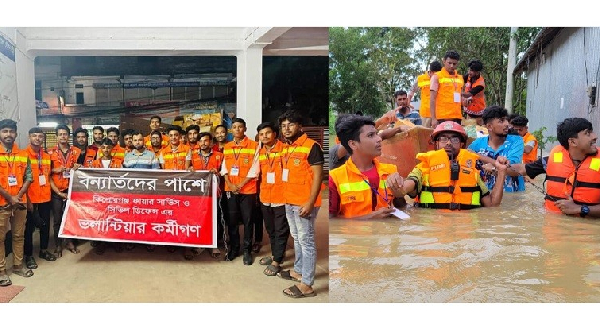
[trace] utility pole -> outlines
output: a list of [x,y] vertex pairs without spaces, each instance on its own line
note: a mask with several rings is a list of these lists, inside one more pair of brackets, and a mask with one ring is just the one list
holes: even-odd
[[513,104],[514,84],[514,80],[513,73],[516,63],[516,48],[517,42],[516,37],[517,27],[510,27],[510,39],[508,55],[507,76],[507,85],[505,99],[505,107],[508,111],[509,115],[513,113]]

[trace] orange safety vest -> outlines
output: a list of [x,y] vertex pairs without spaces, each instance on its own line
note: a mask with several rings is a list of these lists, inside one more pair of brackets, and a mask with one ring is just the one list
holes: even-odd
[[459,102],[454,102],[454,93],[458,93],[460,95],[464,84],[463,77],[457,71],[451,76],[446,69],[442,67],[442,70],[435,73],[439,78],[439,86],[436,98],[436,117],[440,123],[445,119],[458,119],[462,118],[462,104],[459,98]]
[[533,135],[529,132],[527,132],[523,138],[524,139],[524,143],[526,144],[530,141],[534,141],[534,146],[532,150],[528,153],[524,153],[523,156],[523,163],[526,164],[531,163],[537,160],[538,148],[538,142],[534,135]]
[[[373,189],[368,182],[368,178],[360,172],[350,157],[343,165],[331,171],[329,174],[336,186],[340,201],[339,215],[344,218],[350,218],[365,215],[388,206],[394,197],[390,188],[386,186],[386,181],[388,176],[398,171],[396,165],[390,164],[384,164],[375,159],[373,161],[379,175],[379,183],[376,196],[377,204],[373,207]],[[384,201],[387,195],[388,202]]]
[[[243,140],[238,144],[233,141],[227,143],[224,148],[223,152],[229,181],[234,184],[238,184],[247,177],[249,170],[251,169],[258,146],[258,143],[245,136]],[[240,190],[240,194],[257,194],[257,182],[256,178],[251,178]],[[231,176],[233,166],[237,167],[239,172],[237,176]],[[232,191],[227,184],[225,184],[225,191]]]
[[[288,179],[286,183],[284,180],[284,195],[286,204],[290,204],[299,206],[307,202],[310,197],[312,183],[314,179],[314,174],[308,161],[308,157],[313,146],[316,142],[308,137],[304,132],[301,136],[283,150],[283,156],[282,160],[283,166],[283,171],[288,170]],[[321,206],[321,192],[320,190],[314,205],[316,207]],[[316,178],[320,180],[321,178]]]
[[[52,166],[52,168],[57,168],[61,167],[65,168],[69,170],[76,164],[81,152],[79,148],[73,146],[69,146],[69,150],[64,159],[63,155],[58,145],[54,148],[48,150],[48,154],[50,154]],[[63,172],[59,173],[52,173],[51,177],[57,188],[61,191],[68,189],[69,185],[70,179],[63,177]]]
[[[161,147],[163,148],[169,145],[170,141],[169,142],[169,137],[164,134],[161,135],[162,140],[161,143]],[[144,138],[144,145],[145,145],[147,149],[152,149],[150,135],[149,135],[145,137]]]
[[[44,149],[40,147],[40,152],[36,153],[32,148],[30,144],[26,150],[31,164],[33,182],[31,184],[28,189],[27,194],[32,203],[45,203],[51,201],[51,188],[50,184],[51,164],[50,155],[42,150]],[[44,185],[40,185],[40,176],[43,175],[46,183]]]
[[[24,179],[27,167],[28,153],[24,150],[20,150],[14,143],[10,154],[0,142],[0,185],[10,196],[17,196],[24,184]],[[0,194],[0,206],[4,206],[8,204],[5,198]],[[12,186],[9,185],[9,176],[13,177],[14,176],[16,180],[16,184]],[[27,200],[27,194],[24,194],[20,201],[26,204]]]
[[86,149],[85,159],[84,160],[83,167],[88,168],[92,167],[92,164],[96,157],[99,150],[91,147],[89,145]]
[[[465,112],[475,115],[481,115],[483,111],[486,107],[484,91],[482,91],[472,96],[472,101],[467,108]],[[465,92],[470,92],[471,89],[477,86],[481,86],[485,88],[485,84],[484,79],[481,74],[480,76],[472,85],[468,79],[465,85]]]
[[[128,150],[127,150],[119,145],[115,145],[112,150],[111,153],[111,157],[115,159],[121,160],[121,164],[124,160],[125,154],[132,151]],[[103,157],[104,156],[101,150],[98,150],[97,160]]]
[[[122,168],[123,161],[116,158],[112,158],[111,160],[108,168]],[[101,159],[97,159],[92,162],[92,168],[105,168],[103,165],[102,161]]]
[[417,84],[421,91],[421,103],[419,111],[420,117],[427,118],[431,117],[430,108],[430,77],[427,72],[422,74],[417,77]]
[[207,162],[205,162],[205,158],[201,155],[201,149],[197,149],[192,151],[192,160],[191,160],[194,170],[209,170],[213,169],[220,170],[221,165],[224,158],[223,154],[219,152],[216,152],[209,148],[210,153]]
[[560,145],[553,148],[549,156],[546,171],[546,188],[545,205],[547,209],[558,212],[561,212],[554,204],[555,201],[564,199],[568,193],[573,199],[575,203],[583,205],[595,205],[600,203],[600,155],[588,155],[576,168],[574,165],[568,151]]
[[185,165],[186,161],[186,156],[190,150],[187,145],[179,144],[174,152],[170,145],[164,148],[160,151],[164,161],[164,169],[173,170],[187,170]]
[[[284,149],[284,144],[278,139],[270,151],[267,151],[266,146],[260,149],[259,156],[260,169],[261,173],[260,188],[260,199],[261,203],[279,204],[285,203],[284,192],[284,185],[282,179],[282,152]],[[273,183],[267,183],[268,173],[273,173]]]
[[476,162],[479,158],[478,154],[469,151],[465,149],[461,149],[457,157],[457,161],[460,167],[458,180],[451,181],[451,164],[448,155],[444,149],[417,154],[416,158],[421,161],[417,166],[422,172],[423,179],[421,192],[418,198],[418,206],[429,208],[457,210],[477,208],[481,206],[481,189],[478,184],[479,172],[476,168]]

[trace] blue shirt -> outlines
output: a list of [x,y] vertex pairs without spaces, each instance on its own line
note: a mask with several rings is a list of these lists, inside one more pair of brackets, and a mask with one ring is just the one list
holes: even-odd
[[396,117],[399,119],[406,119],[410,120],[413,124],[418,125],[422,125],[422,120],[420,116],[418,111],[413,110],[406,115],[404,115],[398,111],[396,113]]
[[[478,138],[469,145],[468,149],[483,156],[487,156],[493,159],[497,159],[498,156],[503,156],[507,158],[510,164],[521,164],[523,155],[524,143],[522,137],[515,135],[508,135],[503,145],[497,150],[492,149],[489,145],[487,136]],[[504,191],[508,192],[525,191],[525,184],[522,176],[516,177],[506,177],[504,185]],[[496,177],[492,175],[486,175],[481,169],[481,176],[490,190],[494,187]],[[479,167],[482,165],[481,161],[477,161]]]
[[155,156],[154,152],[144,148],[143,154],[138,154],[136,150],[126,153],[124,158],[123,167],[126,168],[155,169],[160,168],[158,160]]

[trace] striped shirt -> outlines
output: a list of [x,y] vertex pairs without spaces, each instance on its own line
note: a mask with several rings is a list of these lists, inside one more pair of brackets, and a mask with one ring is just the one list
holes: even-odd
[[145,150],[140,154],[135,150],[131,152],[126,153],[125,156],[123,166],[125,168],[130,168],[153,169],[159,169],[159,162],[155,155],[153,151],[147,149],[143,149]]

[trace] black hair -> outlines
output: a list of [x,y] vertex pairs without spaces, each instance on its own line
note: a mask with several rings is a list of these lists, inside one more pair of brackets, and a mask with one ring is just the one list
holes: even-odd
[[68,135],[72,134],[71,133],[70,129],[67,125],[61,124],[62,125],[57,125],[55,129],[55,134],[58,135],[58,131],[61,130],[66,130]]
[[4,119],[0,121],[0,129],[9,128],[15,130],[16,133],[17,129],[17,124],[14,120],[8,119]]
[[486,108],[483,112],[482,116],[484,124],[488,123],[492,120],[498,118],[503,118],[508,117],[508,111],[504,108],[500,106],[494,105],[496,106],[490,106]]
[[227,133],[227,127],[225,125],[219,124],[221,125],[217,125],[214,130],[215,130],[216,133],[216,130],[220,127],[222,127]]
[[438,60],[431,62],[429,66],[429,70],[432,71],[436,72],[441,71],[442,67],[442,65]]
[[126,129],[124,129],[122,133],[122,136],[123,138],[128,135],[132,135],[133,137],[133,134],[134,130],[130,128]]
[[150,118],[150,122],[152,119],[156,119],[155,118],[159,120],[159,123],[162,123],[162,120],[160,116],[156,115],[155,115],[151,117]]
[[449,58],[459,61],[457,60],[460,60],[460,56],[459,53],[453,50],[451,50],[446,52],[443,58],[445,61],[448,57]]
[[394,99],[395,98],[400,95],[407,95],[407,92],[403,90],[397,90],[399,91],[395,91],[394,95]]
[[194,124],[195,125],[190,125],[186,127],[185,133],[189,133],[192,130],[196,130],[199,134],[200,132],[200,128],[199,126]]
[[132,129],[131,135],[133,136],[142,134],[142,132],[138,130]]
[[576,138],[579,132],[586,130],[593,131],[593,126],[591,122],[586,119],[582,118],[568,118],[561,122],[557,126],[557,139],[564,148],[568,150],[569,148],[569,138]]
[[279,132],[277,127],[271,122],[264,122],[257,126],[257,132],[260,132],[262,129],[269,128],[274,132],[276,136],[279,136]]
[[476,59],[475,60],[471,60],[468,64],[468,66],[471,70],[476,71],[482,71],[483,69],[483,63],[480,61]]
[[108,138],[103,138],[103,140],[102,140],[100,145],[105,145],[112,146],[114,147],[115,145],[112,140],[111,140]]
[[114,132],[118,135],[116,136],[120,136],[120,132],[118,128],[114,127],[111,127],[106,130],[106,135],[107,135],[112,132]]
[[355,114],[361,116],[365,115],[362,113],[364,112],[359,111],[356,111]]
[[510,123],[514,126],[521,126],[523,127],[528,125],[528,120],[526,117],[522,116],[516,116],[510,120]]
[[351,140],[360,141],[360,132],[363,126],[372,125],[370,126],[375,126],[375,123],[371,117],[354,115],[355,114],[346,114],[339,116],[336,120],[335,127],[336,133],[341,143],[350,155],[352,154],[352,150],[347,143]]
[[104,128],[101,126],[94,126],[92,130],[92,132],[95,130],[100,130],[103,134],[104,132]]
[[181,127],[177,125],[173,125],[169,126],[166,130],[167,135],[168,134],[172,131],[174,130],[178,132],[179,134],[181,131]]
[[240,118],[234,118],[232,121],[232,126],[235,123],[241,123],[243,124],[245,128],[247,128],[246,121],[245,123],[244,119]]
[[202,137],[207,136],[208,136],[211,141],[213,138],[212,134],[208,132],[203,132],[199,134],[198,140],[200,140]]
[[299,113],[294,110],[288,110],[282,114],[278,119],[278,124],[280,125],[285,121],[287,120],[291,123],[295,123],[301,125],[302,125],[302,117]]
[[39,127],[34,127],[29,130],[28,134],[43,133],[44,133],[42,129]]
[[150,134],[150,138],[153,135],[159,135],[162,139],[162,135],[163,135],[159,130],[153,130]]
[[185,130],[179,126],[177,127],[179,127],[179,131],[180,135],[182,135],[186,136],[187,139],[186,133],[186,130]]
[[81,128],[76,129],[74,133],[74,137],[78,137],[76,136],[80,133],[84,133],[87,139],[88,137],[89,139],[89,133],[86,129],[79,127]]

